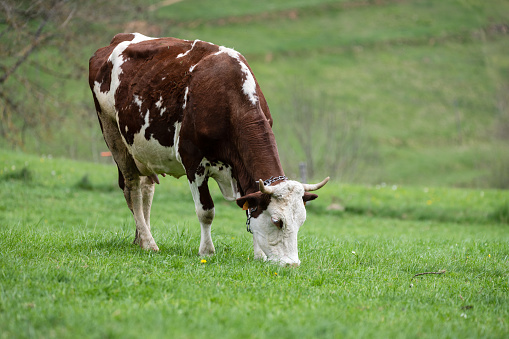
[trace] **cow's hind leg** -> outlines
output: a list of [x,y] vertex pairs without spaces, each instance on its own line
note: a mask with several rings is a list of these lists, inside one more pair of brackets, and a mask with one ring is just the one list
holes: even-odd
[[123,191],[128,206],[132,212],[136,223],[136,236],[135,241],[142,249],[159,250],[151,234],[149,225],[146,220],[148,220],[149,214],[145,218],[144,210],[149,209],[152,199],[153,189],[145,189],[146,193],[146,202],[150,202],[150,204],[144,204],[144,198],[143,187],[146,179],[141,177],[134,160],[128,151],[122,139],[115,121],[106,118],[101,120],[105,140],[123,177],[124,186]]
[[132,210],[136,225],[136,235],[135,242],[142,248],[158,251],[159,249],[154,240],[150,231],[150,228],[147,224],[144,214],[144,198],[143,196],[140,177],[132,179],[126,179],[126,186],[124,190],[124,195],[128,205],[132,206]]
[[199,252],[200,256],[209,256],[214,254],[215,250],[211,236],[211,225],[215,214],[213,202],[208,187],[208,177],[204,176],[197,176],[193,181],[189,180],[190,187],[195,204],[195,208],[201,227],[201,238]]
[[[150,214],[153,198],[155,187],[155,183],[149,178],[143,175],[140,179],[143,207],[143,213],[144,219],[149,231],[151,231],[150,218]],[[135,244],[140,244],[140,238],[138,230],[136,230],[135,238],[133,242]],[[132,206],[129,207],[132,212]]]

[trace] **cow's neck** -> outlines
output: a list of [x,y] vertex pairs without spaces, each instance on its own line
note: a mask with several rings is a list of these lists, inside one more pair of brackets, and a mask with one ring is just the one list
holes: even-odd
[[258,179],[266,180],[272,177],[284,176],[284,172],[282,168],[274,135],[268,122],[262,114],[261,119],[253,120],[244,126],[241,133],[238,134],[240,163],[237,170],[236,177],[241,193],[245,195],[259,191]]

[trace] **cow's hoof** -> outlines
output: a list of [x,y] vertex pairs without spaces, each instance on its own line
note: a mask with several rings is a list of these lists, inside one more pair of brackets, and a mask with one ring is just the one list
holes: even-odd
[[147,249],[147,250],[151,250],[155,252],[158,252],[159,250],[158,246],[154,243],[153,245],[148,248]]
[[213,245],[211,244],[208,246],[200,246],[199,253],[200,256],[211,256],[215,254],[215,249]]
[[142,241],[141,238],[138,242],[139,245],[142,249],[147,250],[151,250],[156,252],[160,250],[153,239],[146,241]]
[[267,259],[267,257],[264,252],[260,251],[254,254],[254,259],[257,260],[266,261]]

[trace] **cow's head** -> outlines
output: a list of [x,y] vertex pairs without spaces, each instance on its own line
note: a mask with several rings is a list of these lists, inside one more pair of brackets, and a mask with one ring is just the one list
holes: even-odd
[[328,182],[329,176],[321,182],[313,185],[305,184],[290,180],[285,180],[274,186],[265,186],[262,180],[259,181],[260,191],[255,193],[249,194],[237,199],[237,204],[244,209],[248,209],[251,215],[250,226],[254,238],[256,252],[256,243],[268,260],[277,262],[283,265],[300,266],[300,261],[298,257],[297,236],[299,230],[306,219],[305,202],[319,197],[315,194],[309,193],[322,187]]

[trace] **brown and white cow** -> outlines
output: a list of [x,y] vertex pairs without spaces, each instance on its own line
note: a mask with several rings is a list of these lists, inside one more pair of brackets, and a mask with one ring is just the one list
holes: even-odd
[[305,202],[317,198],[315,194],[307,193],[325,185],[329,178],[316,185],[307,185],[286,179],[280,162],[275,139],[271,128],[272,118],[265,99],[251,70],[243,56],[234,50],[198,40],[190,41],[171,38],[150,38],[138,33],[116,35],[109,46],[98,49],[90,60],[89,81],[104,138],[119,168],[119,183],[136,223],[135,242],[144,249],[159,250],[150,232],[150,211],[157,175],[169,174],[178,178],[185,175],[189,183],[201,229],[200,255],[212,255],[215,251],[211,236],[211,225],[214,215],[214,205],[208,189],[208,178],[215,179],[225,199],[234,200],[246,210],[253,236],[255,258],[272,260],[284,265],[299,265],[296,234],[306,218]]

